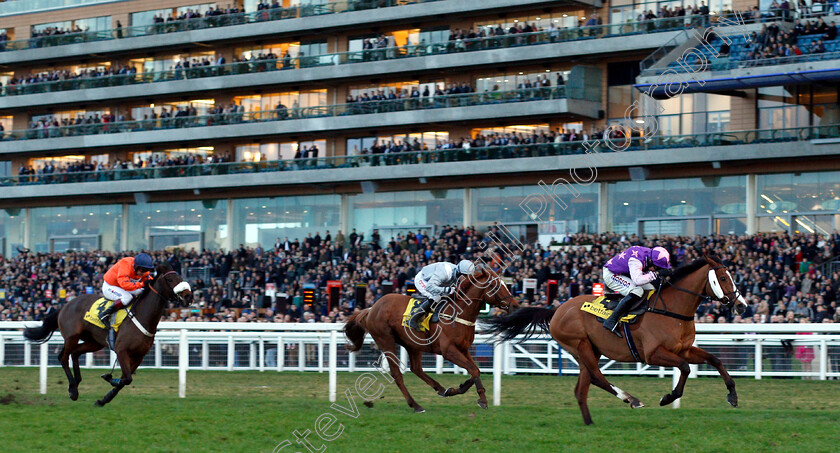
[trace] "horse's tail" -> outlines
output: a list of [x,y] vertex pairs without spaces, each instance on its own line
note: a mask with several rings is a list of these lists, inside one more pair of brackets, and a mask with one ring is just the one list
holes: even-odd
[[361,350],[367,330],[366,325],[366,319],[370,310],[369,308],[363,310],[358,313],[352,315],[347,321],[342,331],[350,342],[346,345],[347,350],[356,352]]
[[53,334],[58,328],[58,322],[59,310],[55,310],[44,319],[41,326],[25,328],[23,335],[30,341],[38,344],[43,343],[49,340]]
[[498,336],[498,342],[512,340],[520,334],[525,332],[525,336],[521,341],[526,340],[532,336],[539,333],[548,333],[550,321],[556,311],[556,307],[550,308],[528,307],[526,308],[521,308],[508,315],[492,317],[488,320],[483,322],[485,329],[494,335]]

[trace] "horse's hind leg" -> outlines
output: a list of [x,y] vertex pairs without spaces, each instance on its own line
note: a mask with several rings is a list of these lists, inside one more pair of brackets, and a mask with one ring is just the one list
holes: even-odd
[[723,365],[719,358],[712,354],[702,349],[695,347],[691,347],[688,352],[688,362],[695,364],[707,363],[717,369],[722,377],[729,392],[727,396],[727,400],[733,407],[737,407],[738,403],[738,398],[734,381]]
[[637,408],[644,407],[644,404],[635,397],[615,386],[609,383],[609,382],[600,370],[598,363],[599,354],[597,356],[588,339],[583,339],[578,346],[578,358],[581,368],[585,366],[590,375],[591,383],[624,401],[629,404],[631,408]]
[[446,391],[441,384],[426,374],[422,367],[422,351],[418,350],[410,350],[408,351],[410,362],[410,367],[411,371],[430,386],[443,397],[442,393]]
[[76,386],[77,385],[82,382],[82,378],[80,370],[80,359],[84,354],[97,351],[103,347],[103,346],[93,342],[88,341],[78,345],[71,355]]
[[381,338],[376,338],[376,343],[380,350],[384,355],[384,359],[387,360],[392,378],[403,394],[406,400],[408,405],[414,409],[415,413],[422,413],[426,410],[420,406],[413,398],[408,391],[404,384],[403,375],[401,369],[401,362],[400,362],[396,344],[392,338],[383,339]]
[[671,393],[664,395],[660,401],[660,405],[664,406],[671,403],[682,396],[687,379],[690,372],[690,368],[688,362],[679,356],[661,346],[658,346],[648,360],[648,363],[653,366],[658,366],[675,367],[680,369],[680,377],[677,384],[674,388]]
[[590,374],[586,367],[580,367],[579,379],[575,388],[575,395],[579,405],[580,410],[586,425],[590,425],[593,424],[587,402],[589,388],[591,383]]
[[72,353],[74,352],[78,345],[79,335],[72,335],[67,337],[59,355],[59,360],[68,380],[68,391],[70,399],[74,401],[78,400],[78,383],[71,370],[69,362]]

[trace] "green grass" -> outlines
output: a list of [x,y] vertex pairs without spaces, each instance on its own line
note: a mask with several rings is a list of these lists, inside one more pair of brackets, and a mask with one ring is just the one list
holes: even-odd
[[[501,407],[477,408],[475,392],[443,400],[412,374],[407,376],[408,389],[428,412],[414,415],[395,386],[378,377],[388,387],[373,409],[363,406],[360,396],[354,397],[359,413],[355,419],[331,408],[327,398],[327,374],[283,372],[188,372],[187,399],[177,399],[177,371],[140,370],[133,381],[107,408],[95,408],[92,403],[108,390],[108,385],[98,378],[100,370],[83,370],[80,400],[72,403],[66,395],[66,379],[58,369],[50,368],[48,395],[38,395],[38,369],[0,368],[0,448],[3,452],[24,451],[195,451],[271,451],[286,438],[294,442],[293,431],[313,430],[317,418],[324,413],[333,413],[344,430],[337,439],[325,443],[313,431],[308,438],[316,449],[325,444],[325,452],[466,452],[645,451],[758,452],[776,451],[837,452],[840,387],[836,381],[767,380],[737,379],[741,407],[733,409],[725,401],[726,390],[720,379],[703,378],[689,380],[680,410],[658,407],[659,398],[670,390],[671,379],[615,377],[612,383],[640,398],[648,407],[636,411],[596,387],[590,390],[590,405],[595,425],[584,427],[573,394],[576,377],[528,376],[504,376]],[[348,406],[343,390],[352,389],[359,374],[339,373],[339,403]],[[446,386],[456,386],[464,376],[434,376]],[[489,397],[492,403],[492,376],[485,376]],[[307,452],[296,444],[282,452]]]

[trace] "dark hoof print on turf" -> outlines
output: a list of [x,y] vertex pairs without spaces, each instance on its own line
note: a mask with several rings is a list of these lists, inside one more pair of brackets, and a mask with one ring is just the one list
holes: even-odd
[[374,403],[371,401],[364,401],[364,405],[369,408],[373,408],[374,407]]

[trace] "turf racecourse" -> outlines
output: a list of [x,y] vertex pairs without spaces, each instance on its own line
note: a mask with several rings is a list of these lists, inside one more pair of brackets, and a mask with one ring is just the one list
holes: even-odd
[[[308,437],[315,451],[324,446],[323,452],[401,452],[434,451],[457,452],[654,451],[764,452],[771,451],[829,452],[839,450],[840,382],[763,379],[737,379],[741,406],[733,410],[725,401],[725,389],[721,379],[690,379],[679,410],[658,407],[659,398],[670,389],[671,378],[615,378],[613,383],[639,397],[648,407],[636,411],[599,389],[590,390],[590,403],[595,425],[584,427],[572,393],[576,377],[530,376],[504,376],[502,407],[477,408],[475,392],[447,399],[440,398],[413,375],[407,377],[408,388],[428,412],[414,415],[392,383],[372,409],[363,406],[360,396],[354,399],[358,412],[356,419],[331,408],[327,398],[327,374],[283,372],[189,372],[187,399],[177,399],[177,371],[140,370],[133,381],[107,408],[95,408],[92,403],[107,391],[107,384],[99,379],[100,370],[84,370],[80,400],[72,403],[66,395],[66,381],[59,369],[50,368],[48,396],[38,395],[38,368],[0,368],[0,444],[3,451],[134,451],[143,452],[194,451],[269,452],[286,439],[295,442],[294,431],[313,430],[317,417],[326,412],[336,415],[336,425],[322,431],[335,436],[340,423],[344,429],[336,439],[326,443],[313,432]],[[339,373],[339,404],[351,411],[343,390],[352,389],[359,374]],[[445,386],[462,382],[463,376],[438,376]],[[296,444],[278,451],[307,452],[305,447]]]

